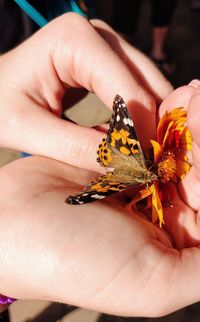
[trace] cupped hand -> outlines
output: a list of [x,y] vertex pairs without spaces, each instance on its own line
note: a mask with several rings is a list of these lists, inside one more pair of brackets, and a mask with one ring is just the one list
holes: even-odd
[[69,205],[65,203],[65,198],[81,189],[80,185],[85,185],[95,174],[69,166],[51,159],[39,157],[30,157],[13,162],[0,169],[0,184],[2,188],[0,196],[0,204],[1,214],[0,218],[1,236],[0,251],[1,293],[17,298],[30,299],[42,299],[61,302],[118,315],[139,316],[157,316],[168,313],[200,299],[199,283],[200,279],[200,248],[190,248],[179,251],[172,247],[171,239],[164,229],[160,229],[136,214],[130,214],[124,209],[124,205],[117,195],[112,198],[83,205]]
[[[91,23],[84,18],[72,13],[68,13],[54,20],[22,44],[0,58],[0,146],[12,148],[38,155],[47,156],[79,167],[101,171],[96,161],[96,149],[102,138],[102,133],[94,129],[88,129],[60,119],[62,100],[64,93],[71,87],[82,87],[97,94],[102,101],[111,109],[115,94],[120,94],[128,104],[139,132],[145,141],[149,137],[153,137],[155,129],[155,105],[154,95],[159,102],[172,90],[171,86],[151,62],[144,55],[124,41],[107,25],[101,21],[94,20]],[[148,132],[144,138],[141,122],[141,112],[143,115],[142,120],[148,120]]]
[[165,210],[165,227],[168,231],[174,240],[176,247],[181,248],[196,246],[200,246],[200,166],[200,112],[199,108],[200,100],[200,81],[194,80],[187,86],[180,87],[167,97],[161,105],[160,112],[161,116],[166,110],[171,110],[176,107],[185,107],[187,110],[187,125],[190,131],[193,140],[192,147],[192,151],[188,154],[189,160],[192,166],[185,178],[178,184],[178,191],[172,203],[172,207],[167,207]]

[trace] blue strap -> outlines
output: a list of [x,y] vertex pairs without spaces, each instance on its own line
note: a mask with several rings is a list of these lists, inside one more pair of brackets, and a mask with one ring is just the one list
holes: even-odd
[[[52,8],[52,13],[49,9],[48,18],[50,20],[52,19],[56,16],[63,13],[64,12],[72,11],[78,14],[86,17],[86,15],[77,4],[75,0],[69,0],[67,5],[67,1],[62,1],[60,0],[60,4],[58,0]],[[27,15],[31,17],[33,21],[41,27],[42,27],[48,23],[48,20],[26,0],[14,0],[26,13]]]
[[33,21],[41,27],[42,27],[48,23],[48,22],[33,6],[28,3],[28,1],[24,0],[14,0],[27,14],[28,15],[33,19]]
[[71,0],[69,1],[71,5],[72,11],[78,14],[86,17],[86,15],[80,8],[77,4],[75,0]]

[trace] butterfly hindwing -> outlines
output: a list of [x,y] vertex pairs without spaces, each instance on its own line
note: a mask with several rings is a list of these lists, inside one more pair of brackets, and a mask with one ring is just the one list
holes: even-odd
[[112,172],[108,172],[107,174],[96,179],[92,181],[89,185],[85,187],[83,191],[73,196],[69,196],[66,201],[67,203],[74,204],[82,204],[90,202],[95,200],[102,199],[117,192],[121,191],[127,188],[131,185],[131,182],[128,182],[124,183],[122,178],[116,177]]
[[116,95],[113,104],[113,113],[111,118],[109,127],[106,138],[104,138],[99,146],[97,153],[98,155],[97,161],[103,166],[108,167],[115,167],[119,165],[120,159],[123,163],[126,159],[128,164],[131,162],[129,158],[132,158],[132,164],[135,160],[135,166],[140,166],[145,167],[145,159],[135,130],[134,125],[129,113],[126,105],[122,98],[118,95]]

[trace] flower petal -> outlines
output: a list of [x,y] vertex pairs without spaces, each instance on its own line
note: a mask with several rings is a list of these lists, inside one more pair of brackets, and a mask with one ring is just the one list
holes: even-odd
[[157,139],[160,144],[162,144],[166,133],[170,122],[173,122],[179,120],[179,122],[181,122],[185,123],[186,121],[186,111],[183,110],[183,108],[175,108],[170,112],[166,112],[159,122],[157,129]]
[[177,169],[176,170],[176,176],[182,180],[190,169],[190,167],[191,167],[189,163],[179,158],[176,158]]
[[154,156],[154,162],[158,162],[156,161],[159,160],[160,157],[162,152],[162,148],[160,144],[156,141],[154,140],[150,140],[151,143],[153,148]]
[[164,223],[163,214],[163,209],[161,201],[159,196],[158,189],[158,185],[156,181],[150,188],[152,193],[152,221],[153,223],[159,220],[159,225],[161,228]]
[[[140,190],[137,194],[127,206],[126,205],[127,209],[131,209],[132,208],[129,208],[133,206],[137,208],[136,204],[143,199],[148,198],[147,202],[147,206],[144,208],[143,209],[144,211],[150,208],[152,208],[152,222],[154,223],[158,221],[159,221],[159,225],[161,228],[164,223],[163,214],[163,209],[160,197],[159,196],[158,188],[158,184],[159,183],[155,182],[150,187]],[[137,209],[141,210],[140,208]],[[149,196],[153,195],[152,196],[152,197]]]
[[192,140],[191,135],[189,129],[185,126],[187,113],[181,108],[176,108],[170,112],[165,114],[159,123],[157,131],[158,141],[161,147],[159,154],[157,151],[159,149],[156,149],[156,155],[155,162],[159,162],[159,156],[162,160],[162,155],[166,152],[171,152],[174,154],[176,162],[176,167],[177,169],[175,174],[178,178],[182,179],[189,170],[191,166],[187,162],[188,158],[187,157],[187,151],[191,150],[192,146]]
[[130,203],[131,205],[135,205],[138,202],[148,197],[152,193],[150,187],[149,188],[145,188],[140,190],[135,196]]

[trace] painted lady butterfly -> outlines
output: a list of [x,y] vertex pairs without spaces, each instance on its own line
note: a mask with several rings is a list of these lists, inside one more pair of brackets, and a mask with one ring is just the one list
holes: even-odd
[[145,158],[140,145],[134,126],[133,122],[130,116],[125,103],[119,95],[116,95],[113,104],[113,113],[110,121],[110,125],[106,136],[102,141],[98,148],[97,155],[98,153],[97,161],[104,167],[113,168],[113,171],[108,172],[107,174],[97,178],[85,187],[83,191],[73,196],[69,196],[66,200],[67,203],[72,204],[82,204],[93,201],[98,199],[102,199],[112,194],[123,190],[131,186],[142,184],[149,184],[157,179],[157,175],[148,169],[146,163]]

